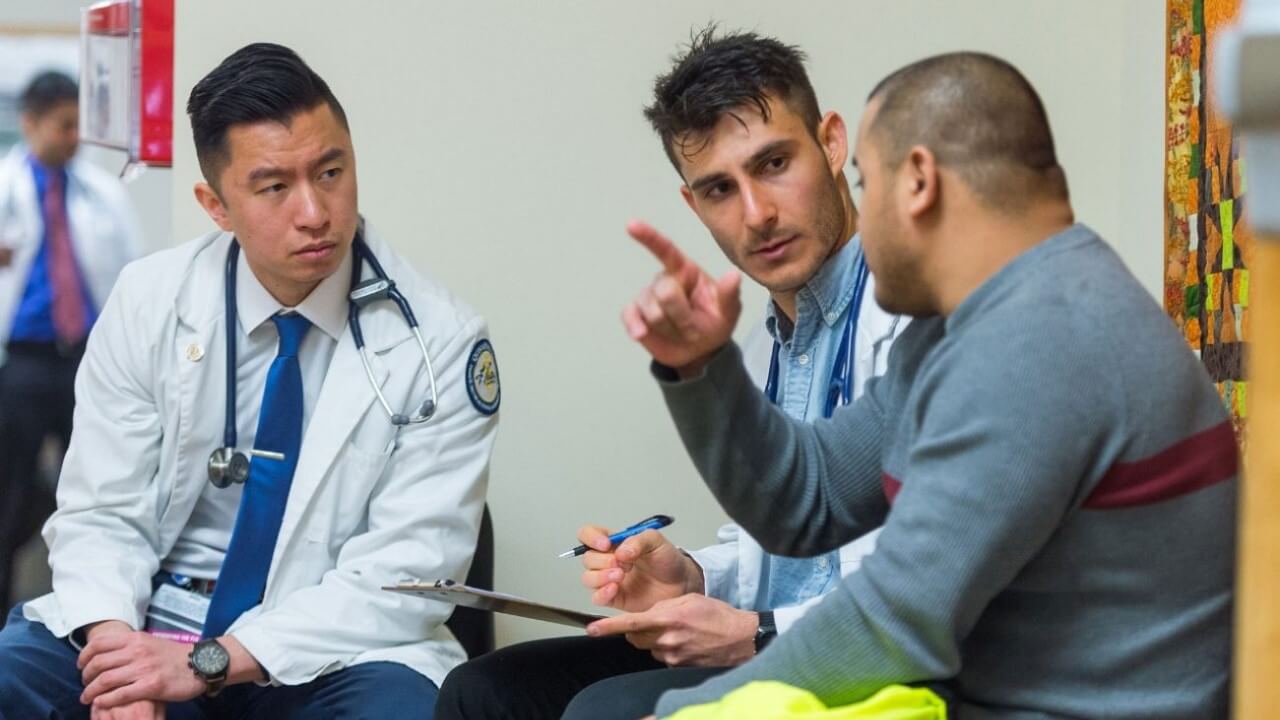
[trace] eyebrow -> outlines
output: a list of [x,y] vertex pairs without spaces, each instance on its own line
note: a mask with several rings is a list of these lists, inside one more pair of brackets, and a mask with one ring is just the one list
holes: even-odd
[[[743,163],[743,167],[753,167],[780,150],[791,147],[795,144],[795,139],[780,139],[767,144],[755,152]],[[715,173],[702,177],[689,184],[690,190],[696,192],[702,188],[722,181],[727,178],[727,173]]]
[[[251,185],[263,180],[290,176],[293,172],[283,168],[274,166],[266,166],[257,168],[250,172],[247,179]],[[311,169],[331,163],[344,157],[346,153],[342,148],[334,147],[327,151],[323,155],[310,165]]]
[[310,166],[314,169],[343,158],[346,154],[344,149],[336,147],[329,150]]
[[254,184],[263,180],[288,176],[290,173],[284,169],[279,167],[259,167],[250,172],[247,179],[249,184]]
[[719,172],[701,177],[696,180],[689,185],[691,191],[696,192],[707,186],[719,183],[723,180],[727,179],[727,174],[722,172]]

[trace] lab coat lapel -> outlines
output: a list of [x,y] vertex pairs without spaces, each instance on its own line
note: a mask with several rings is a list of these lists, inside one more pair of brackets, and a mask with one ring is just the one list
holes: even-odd
[[[375,394],[368,381],[351,333],[343,334],[333,355],[304,437],[272,563],[273,573],[283,551],[303,524],[302,520],[310,505],[317,488],[329,473],[355,428],[365,417],[371,403],[375,402]],[[388,370],[375,356],[371,365],[375,381],[380,388],[388,377]],[[379,409],[377,413],[380,421],[386,421]]]
[[42,221],[39,214],[39,204],[36,200],[35,182],[30,170],[26,165],[25,152],[15,147],[4,160],[0,175],[0,183],[7,185],[2,189],[5,194],[0,216],[0,237],[9,245],[21,245],[33,256],[41,241]]
[[221,433],[225,417],[226,390],[225,303],[223,267],[231,236],[215,234],[210,236],[211,242],[198,248],[183,290],[175,300],[174,309],[178,319],[171,350],[179,390],[175,484],[163,515],[162,546],[169,548],[185,525],[204,487],[208,472],[204,466],[210,453],[223,442]]

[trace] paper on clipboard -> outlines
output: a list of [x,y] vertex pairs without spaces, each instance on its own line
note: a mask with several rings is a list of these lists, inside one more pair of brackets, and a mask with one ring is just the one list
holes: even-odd
[[432,581],[404,582],[381,588],[388,591],[416,595],[446,602],[464,607],[513,615],[578,627],[583,627],[605,616],[546,605],[503,593],[474,588],[447,579]]

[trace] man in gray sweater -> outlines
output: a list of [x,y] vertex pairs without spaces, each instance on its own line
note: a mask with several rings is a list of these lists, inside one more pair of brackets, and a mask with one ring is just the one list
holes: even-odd
[[[735,279],[712,280],[658,233],[639,236],[678,282],[656,282],[663,316],[624,312],[628,332],[652,354],[672,416],[700,472],[727,512],[771,552],[802,556],[824,552],[884,522],[877,550],[827,598],[754,660],[694,688],[666,693],[655,708],[659,716],[714,699],[753,680],[773,679],[811,690],[830,705],[850,704],[894,683],[946,682],[952,692],[952,715],[962,718],[1105,717],[1178,719],[1227,716],[1238,460],[1232,430],[1210,381],[1171,323],[1103,240],[1075,221],[1041,101],[1024,77],[1003,60],[960,52],[917,62],[889,76],[873,92],[859,130],[854,161],[864,184],[862,239],[882,307],[918,318],[896,342],[885,378],[871,381],[862,400],[811,426],[791,421],[755,392],[729,339],[740,310]],[[627,632],[631,617],[624,615],[593,624],[589,633]]]

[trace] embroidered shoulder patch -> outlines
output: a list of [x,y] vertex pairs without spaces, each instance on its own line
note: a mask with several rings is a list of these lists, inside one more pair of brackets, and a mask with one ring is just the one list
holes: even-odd
[[466,370],[466,389],[473,406],[483,415],[492,415],[499,409],[501,398],[499,375],[493,347],[488,339],[481,339],[475,343],[469,355]]

